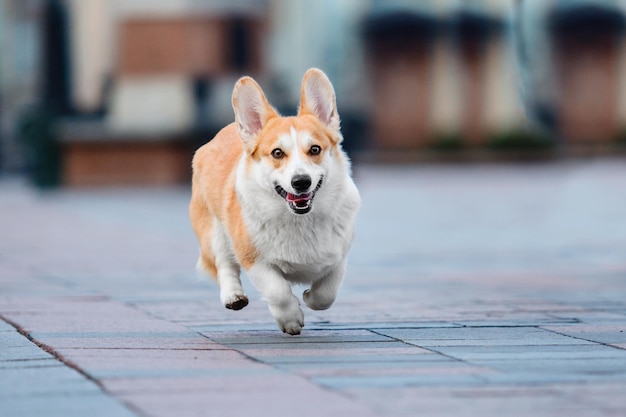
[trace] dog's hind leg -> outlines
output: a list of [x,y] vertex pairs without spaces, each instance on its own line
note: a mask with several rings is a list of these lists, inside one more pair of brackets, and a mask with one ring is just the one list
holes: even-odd
[[309,308],[316,310],[324,310],[329,308],[334,303],[342,281],[345,271],[345,262],[333,269],[326,275],[312,284],[310,289],[305,290],[303,294],[303,299]]

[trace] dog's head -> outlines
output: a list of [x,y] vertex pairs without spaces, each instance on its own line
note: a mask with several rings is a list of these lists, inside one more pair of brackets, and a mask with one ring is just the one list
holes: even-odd
[[301,91],[301,100],[297,116],[283,117],[269,104],[259,85],[250,77],[241,78],[235,86],[232,98],[236,124],[246,152],[248,176],[275,198],[284,200],[288,208],[295,214],[306,214],[312,210],[315,196],[331,173],[334,158],[338,158],[339,146],[342,140],[334,90],[329,80],[323,72],[317,69],[309,69],[304,76]]

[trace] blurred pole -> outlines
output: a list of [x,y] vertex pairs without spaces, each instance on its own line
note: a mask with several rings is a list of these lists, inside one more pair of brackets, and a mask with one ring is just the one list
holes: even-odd
[[520,80],[519,91],[527,117],[534,126],[550,134],[556,134],[557,128],[557,113],[555,108],[557,96],[556,82],[553,67],[551,46],[546,27],[546,17],[548,13],[554,6],[556,0],[515,0],[513,31],[513,36],[518,67],[518,75]]
[[21,116],[16,129],[18,138],[26,152],[30,177],[34,185],[41,188],[51,188],[59,185],[62,177],[61,172],[62,168],[60,146],[57,135],[56,122],[59,117],[71,114],[72,110],[70,98],[70,77],[68,35],[69,30],[65,7],[65,3],[59,0],[50,0],[45,2],[42,10],[41,27],[41,51],[42,55],[41,90],[41,97],[38,105],[28,109]]
[[46,110],[56,115],[63,115],[71,112],[70,97],[70,76],[68,34],[69,27],[64,3],[58,0],[49,0],[46,5],[43,14],[42,46],[43,56],[42,97],[42,101]]
[[113,59],[112,55],[113,33],[113,19],[111,11],[111,2],[107,0],[67,0],[68,15],[71,21],[71,66],[72,102],[80,113],[88,113],[100,110],[103,105],[106,85],[112,74]]

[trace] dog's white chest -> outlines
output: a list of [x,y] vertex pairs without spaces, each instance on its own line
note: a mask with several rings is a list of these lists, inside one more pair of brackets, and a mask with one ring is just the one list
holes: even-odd
[[344,228],[335,226],[330,219],[320,219],[312,215],[306,219],[295,218],[281,224],[274,224],[268,225],[259,237],[259,250],[265,258],[273,261],[287,269],[309,268],[321,269],[329,265],[335,265],[343,259],[349,239]]
[[313,281],[321,277],[331,268],[341,264],[344,260],[351,241],[353,232],[352,227],[340,223],[337,219],[327,216],[317,216],[313,214],[304,218],[299,218],[287,213],[284,220],[278,221],[274,219],[252,225],[253,233],[253,239],[259,253],[259,261],[266,263],[280,269],[284,276],[291,281],[304,283]]

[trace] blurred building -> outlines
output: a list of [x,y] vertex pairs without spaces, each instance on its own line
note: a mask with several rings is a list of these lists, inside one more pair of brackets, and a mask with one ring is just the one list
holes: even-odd
[[453,139],[460,144],[484,145],[491,134],[516,128],[522,123],[523,117],[516,90],[516,76],[510,45],[511,2],[498,1],[455,1],[433,0],[421,2],[395,1],[374,1],[365,28],[365,39],[372,92],[371,103],[373,140],[378,148],[406,150],[442,145]]
[[[46,171],[62,165],[62,181],[67,184],[174,183],[187,181],[192,150],[209,139],[218,128],[234,120],[230,99],[235,79],[247,73],[258,79],[273,104],[286,114],[296,112],[302,74],[310,67],[321,67],[334,81],[348,150],[402,151],[487,148],[512,141],[515,146],[533,143],[526,117],[566,145],[612,143],[626,124],[626,77],[622,69],[626,61],[623,30],[624,0],[315,0],[56,0],[3,0],[0,5],[0,169],[15,170],[27,164]],[[22,144],[32,151],[25,162]],[[24,112],[33,103],[38,105],[34,111]]]
[[567,144],[605,144],[620,138],[626,123],[626,80],[624,69],[626,65],[626,45],[624,38],[626,3],[622,0],[523,0],[517,2],[517,44],[519,52],[523,99],[528,110],[529,117]]

